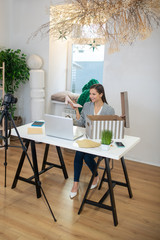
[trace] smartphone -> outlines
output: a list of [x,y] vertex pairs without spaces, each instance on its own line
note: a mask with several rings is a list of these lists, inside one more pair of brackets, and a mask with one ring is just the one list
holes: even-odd
[[123,143],[121,142],[116,142],[114,143],[118,146],[116,147],[125,147]]

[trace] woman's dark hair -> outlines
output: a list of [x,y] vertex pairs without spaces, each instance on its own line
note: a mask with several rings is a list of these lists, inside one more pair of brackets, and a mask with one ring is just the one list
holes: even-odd
[[94,84],[89,88],[92,89],[96,89],[96,90],[100,95],[102,93],[103,94],[102,97],[102,101],[108,104],[107,99],[106,101],[105,93],[103,85],[99,84]]

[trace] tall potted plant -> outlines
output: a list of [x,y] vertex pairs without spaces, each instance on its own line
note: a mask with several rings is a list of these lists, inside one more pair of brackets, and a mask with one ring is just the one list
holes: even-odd
[[[23,53],[22,53],[20,49],[15,50],[11,49],[0,50],[0,64],[1,66],[4,61],[5,63],[5,93],[10,93],[14,95],[21,83],[23,84],[27,81],[29,80],[30,72],[29,74],[29,69],[26,62],[26,55]],[[16,109],[15,105],[13,105],[13,107],[11,111],[13,118]],[[0,78],[2,77],[0,74]]]

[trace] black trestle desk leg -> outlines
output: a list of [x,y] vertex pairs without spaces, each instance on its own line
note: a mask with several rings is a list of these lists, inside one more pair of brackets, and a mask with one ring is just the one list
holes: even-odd
[[60,147],[56,146],[57,151],[59,158],[62,168],[65,180],[66,179],[68,178],[68,174],[66,168],[62,154],[61,149]]
[[105,175],[106,171],[104,170],[100,183],[98,189],[100,190],[102,186],[102,184],[105,178]]
[[125,178],[128,190],[129,196],[131,199],[133,196],[131,188],[129,179],[126,166],[125,161],[123,156],[121,159],[121,161],[122,165]]
[[100,163],[103,158],[101,157],[99,157],[97,163],[95,171],[92,175],[92,176],[89,183],[85,194],[80,207],[78,213],[79,214],[80,214],[83,208],[83,206],[86,201],[89,191],[95,176],[97,170]]
[[113,217],[115,227],[116,226],[118,225],[118,222],[116,208],[114,196],[112,183],[111,176],[110,168],[109,163],[109,158],[105,158],[105,163],[106,167],[105,167],[107,175],[108,180],[108,184],[110,195],[111,204]]
[[36,153],[35,142],[33,141],[31,141],[31,147],[32,155],[33,165],[35,178],[35,182],[36,188],[37,198],[40,198],[41,196],[41,190],[40,186],[41,188],[40,184],[41,184],[39,180],[38,166],[37,161],[37,157]]
[[45,151],[42,165],[42,170],[46,169],[45,168],[46,163],[48,155],[49,149],[49,144],[46,144],[45,149]]
[[[11,186],[12,189],[16,187],[19,176],[23,165],[26,154],[25,151],[23,151],[20,159],[18,167],[16,173],[15,177],[12,184],[12,188]],[[25,148],[27,152],[28,148],[30,141],[28,140],[23,140],[27,143],[25,143]]]

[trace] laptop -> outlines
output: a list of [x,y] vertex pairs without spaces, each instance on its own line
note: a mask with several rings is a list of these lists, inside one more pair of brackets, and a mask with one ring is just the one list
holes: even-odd
[[60,116],[45,114],[44,118],[45,120],[45,129],[46,135],[55,137],[70,140],[74,140],[84,135],[85,131],[85,128],[74,126],[73,125],[73,120],[72,118],[68,118]]

